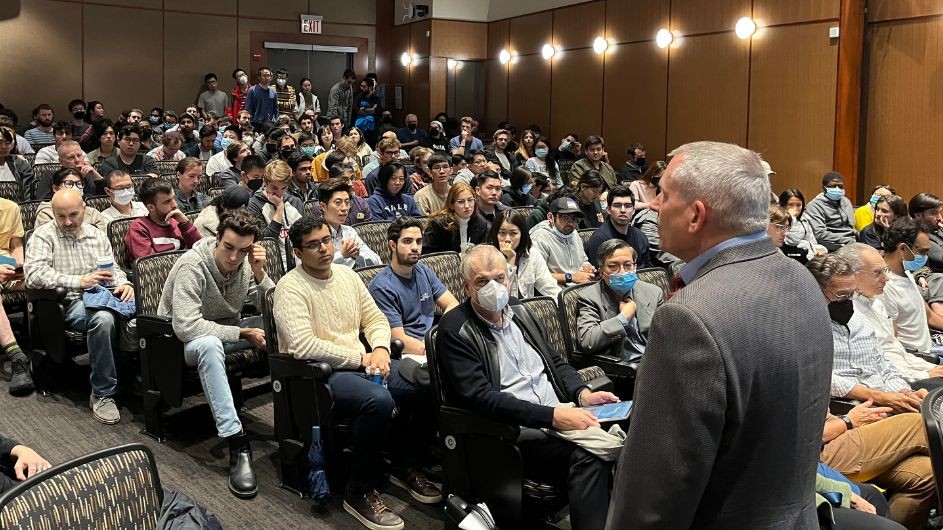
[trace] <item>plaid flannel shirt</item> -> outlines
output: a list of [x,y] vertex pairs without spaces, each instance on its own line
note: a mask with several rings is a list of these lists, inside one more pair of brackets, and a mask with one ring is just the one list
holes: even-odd
[[897,368],[887,360],[880,343],[865,317],[856,311],[846,326],[831,321],[834,347],[833,367],[831,385],[831,396],[836,397],[845,397],[857,383],[872,389],[888,392],[896,392],[911,388]]

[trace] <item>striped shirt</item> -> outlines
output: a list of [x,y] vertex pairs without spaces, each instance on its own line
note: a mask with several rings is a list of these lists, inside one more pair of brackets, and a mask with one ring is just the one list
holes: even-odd
[[896,367],[887,360],[880,343],[864,315],[855,311],[849,321],[847,326],[831,321],[834,349],[834,353],[831,386],[831,396],[836,397],[845,397],[855,385],[861,385],[876,390],[888,392],[898,392],[904,389],[910,390],[910,387]]
[[53,132],[45,132],[37,127],[27,130],[23,135],[30,144],[54,144],[55,140]]
[[[90,224],[83,224],[80,232],[75,235],[61,231],[55,221],[36,228],[28,242],[24,265],[27,288],[49,288],[64,287],[70,290],[66,300],[73,300],[81,297],[81,277],[95,271],[99,257],[106,256],[114,260],[112,247],[105,233]],[[113,270],[116,286],[129,283],[124,273],[119,267],[115,266]]]

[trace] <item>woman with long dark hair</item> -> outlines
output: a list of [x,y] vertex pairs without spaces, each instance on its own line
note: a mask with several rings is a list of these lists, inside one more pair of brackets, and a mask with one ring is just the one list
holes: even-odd
[[314,157],[325,152],[331,151],[334,147],[334,141],[335,141],[331,127],[327,125],[323,125],[318,127],[316,136],[317,144]]
[[897,219],[908,217],[908,206],[899,195],[880,195],[874,205],[874,221],[858,233],[858,241],[869,245],[878,250],[883,250],[882,239],[885,232]]
[[115,156],[117,154],[116,137],[116,129],[112,121],[106,118],[97,121],[93,123],[89,137],[82,145],[83,149],[88,152],[89,161],[93,164]]
[[534,147],[534,153],[532,157],[526,160],[525,167],[532,172],[541,173],[548,176],[551,182],[555,182],[558,187],[563,185],[559,167],[556,160],[556,156],[550,148],[550,143],[546,137],[540,136],[535,140]]
[[779,197],[779,204],[786,209],[793,219],[790,229],[785,239],[785,244],[799,248],[807,252],[807,259],[827,253],[827,249],[816,241],[811,224],[807,221],[802,219],[806,204],[805,198],[801,191],[795,188],[790,188],[783,191]]
[[647,168],[642,177],[637,180],[630,183],[629,187],[636,199],[635,207],[637,211],[649,208],[649,205],[658,194],[660,178],[668,165],[663,161],[656,161]]
[[473,191],[469,184],[462,182],[458,182],[451,187],[447,196],[445,206],[431,216],[424,231],[423,254],[445,251],[461,252],[486,240],[489,226],[487,222],[483,217],[476,215],[476,203]]
[[545,261],[538,252],[531,254],[531,241],[525,216],[513,210],[498,211],[489,231],[488,243],[499,249],[506,257],[510,274],[510,294],[520,299],[530,298],[538,295],[549,296],[556,299],[561,288],[550,272]]
[[398,162],[391,162],[380,167],[378,175],[378,184],[373,193],[368,200],[373,220],[387,220],[391,221],[403,216],[422,217],[422,213],[417,207],[413,197],[402,193],[406,186],[405,166]]
[[533,187],[535,178],[532,172],[522,166],[517,166],[511,172],[510,181],[510,185],[503,187],[503,192],[499,200],[507,206],[514,207],[533,206],[536,202],[536,198],[530,193]]
[[295,116],[298,120],[304,114],[305,110],[313,110],[315,114],[314,119],[316,121],[321,112],[319,98],[312,91],[312,83],[309,78],[305,77],[300,80],[298,85],[297,96],[297,105],[295,111]]

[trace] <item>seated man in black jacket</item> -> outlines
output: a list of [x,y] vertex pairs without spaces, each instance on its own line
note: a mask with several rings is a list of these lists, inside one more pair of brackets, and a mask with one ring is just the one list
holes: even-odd
[[50,468],[51,464],[30,448],[0,434],[0,493],[7,491],[16,485],[16,481],[22,481]]
[[581,406],[618,401],[610,392],[592,392],[584,383],[576,370],[563,361],[559,353],[550,348],[536,319],[516,299],[509,303],[507,261],[494,246],[477,245],[464,255],[462,265],[463,284],[469,300],[441,317],[437,339],[437,350],[448,354],[441,356],[442,368],[451,387],[459,399],[458,405],[489,419],[521,426],[518,445],[524,461],[525,476],[550,482],[568,493],[572,527],[582,529],[600,529],[604,527],[609,501],[612,464],[601,460],[571,442],[549,436],[540,429],[581,430],[600,425],[595,417],[584,409],[560,407],[561,403],[572,402]]

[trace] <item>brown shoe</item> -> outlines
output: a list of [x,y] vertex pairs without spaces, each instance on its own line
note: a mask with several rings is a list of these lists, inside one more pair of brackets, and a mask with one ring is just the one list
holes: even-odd
[[427,504],[435,504],[442,501],[442,491],[422,473],[415,470],[408,470],[405,475],[405,479],[394,474],[390,474],[390,482],[408,491],[413,498],[422,503]]
[[352,496],[348,494],[343,503],[344,509],[370,530],[402,530],[404,526],[404,521],[385,506],[377,491],[373,490],[365,495]]

